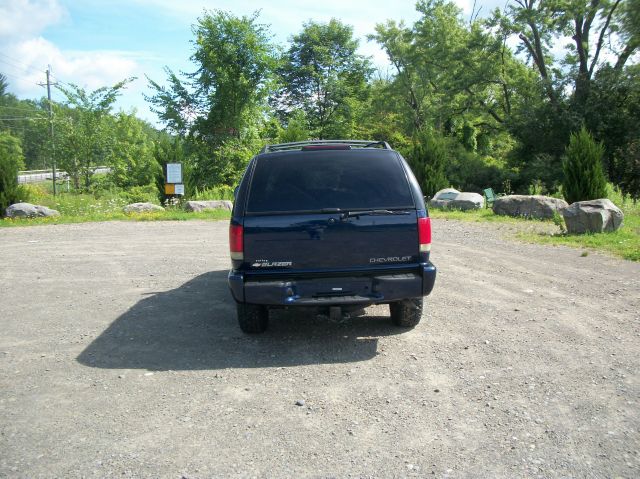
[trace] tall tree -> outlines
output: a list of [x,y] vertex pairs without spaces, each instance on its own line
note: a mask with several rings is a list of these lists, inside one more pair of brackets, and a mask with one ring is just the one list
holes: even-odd
[[166,67],[168,86],[163,86],[148,78],[154,94],[146,99],[152,104],[152,109],[167,126],[169,130],[184,136],[196,137],[211,144],[219,144],[229,137],[238,138],[252,121],[267,96],[271,73],[275,65],[274,51],[267,26],[258,23],[258,11],[250,16],[237,17],[230,13],[218,10],[213,12],[206,11],[192,28],[195,37],[193,41],[194,51],[191,58],[197,69],[180,77]]
[[528,82],[526,68],[515,58],[505,44],[503,36],[495,34],[477,19],[467,23],[463,20],[461,11],[455,4],[442,0],[420,0],[415,7],[422,15],[411,28],[391,21],[376,26],[376,34],[370,37],[381,44],[397,71],[395,82],[404,93],[405,104],[412,111],[414,127],[417,131],[428,123],[443,131],[453,132],[453,124],[462,125],[466,122],[479,130],[500,130],[517,100],[517,86]]
[[66,105],[56,108],[57,123],[56,134],[56,155],[58,165],[68,173],[73,181],[76,188],[80,187],[81,179],[85,188],[89,187],[95,168],[106,161],[113,140],[112,129],[113,123],[110,114],[114,104],[123,89],[134,78],[128,78],[110,87],[102,87],[90,92],[76,85],[56,86],[66,97]]
[[304,24],[302,31],[292,38],[290,47],[284,56],[279,72],[282,85],[275,102],[282,116],[287,117],[298,108],[305,112],[312,131],[321,138],[346,136],[352,135],[353,125],[352,120],[357,114],[358,103],[366,99],[367,91],[367,80],[372,72],[369,59],[356,53],[359,42],[353,38],[353,28],[334,18],[327,23],[308,22]]
[[[563,94],[565,80],[572,86],[572,97],[575,107],[582,113],[590,92],[591,83],[595,73],[602,64],[611,61],[603,58],[605,49],[616,59],[614,63],[618,69],[622,68],[628,59],[640,46],[640,39],[636,24],[638,14],[634,8],[640,6],[638,0],[556,0],[549,1],[537,0],[516,0],[507,7],[504,14],[496,12],[496,16],[506,32],[516,36],[521,43],[520,49],[526,52],[531,59],[543,82],[548,99],[555,104]],[[570,67],[569,71],[557,67],[557,61],[551,53],[551,46],[568,36],[573,42],[567,45],[564,62]]]

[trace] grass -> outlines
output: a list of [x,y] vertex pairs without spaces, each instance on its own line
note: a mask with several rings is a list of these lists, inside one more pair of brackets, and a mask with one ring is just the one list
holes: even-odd
[[56,217],[22,218],[3,218],[0,222],[0,227],[30,226],[35,225],[60,224],[109,221],[159,221],[212,220],[221,220],[230,218],[230,213],[226,210],[208,210],[200,212],[188,212],[175,208],[169,208],[163,211],[148,213],[140,213],[126,214],[122,211],[110,213],[97,212],[89,214],[69,215],[63,215]]
[[[640,261],[640,203],[634,205],[630,200],[623,202],[620,195],[612,191],[608,197],[622,210],[625,216],[623,225],[617,232],[576,235],[563,233],[557,227],[557,233],[552,234],[528,231],[520,231],[515,235],[519,239],[528,242],[555,245],[563,245],[581,249],[592,250],[606,252],[631,261]],[[524,227],[538,221],[551,225],[555,223],[551,220],[546,221],[495,215],[491,209],[484,209],[469,211],[458,211],[438,210],[434,208],[429,211],[431,217],[438,219],[447,219],[476,222],[499,222],[519,225]],[[582,255],[587,257],[588,251],[584,251]]]
[[103,221],[159,221],[199,219],[204,220],[214,220],[229,219],[230,213],[226,210],[208,210],[200,212],[187,212],[177,207],[169,207],[160,212],[127,214],[123,212],[123,207],[130,203],[138,201],[150,201],[152,197],[131,198],[131,193],[119,191],[101,191],[94,193],[72,193],[62,192],[54,197],[51,193],[49,184],[29,185],[29,202],[49,207],[60,212],[60,216],[54,217],[22,218],[4,218],[0,220],[0,227],[77,223]]
[[564,245],[576,248],[603,251],[633,261],[640,261],[640,206],[622,206],[622,210],[625,215],[623,225],[618,231],[606,233],[585,234],[581,235],[571,234],[560,234],[550,235],[521,232],[516,236],[524,241],[556,245]]

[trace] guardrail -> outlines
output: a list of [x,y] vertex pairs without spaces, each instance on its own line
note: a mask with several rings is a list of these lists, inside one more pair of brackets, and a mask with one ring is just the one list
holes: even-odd
[[[18,172],[18,184],[33,183],[52,180],[53,176],[53,172],[50,170],[27,170]],[[62,180],[67,181],[68,175],[65,171],[59,170],[56,173],[56,180]],[[111,169],[103,165],[94,169],[94,173],[108,173]]]

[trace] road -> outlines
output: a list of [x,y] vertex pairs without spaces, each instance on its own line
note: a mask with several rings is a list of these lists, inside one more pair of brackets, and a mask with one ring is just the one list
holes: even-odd
[[[52,180],[52,175],[53,175],[51,170],[35,170],[29,171],[22,172],[23,174],[18,175],[18,184],[30,183],[43,182],[43,181]],[[94,173],[107,173],[111,170],[107,167],[99,167],[95,169]],[[56,178],[59,179],[66,178],[67,175],[65,171],[56,171]]]
[[367,315],[344,324],[329,323],[304,313],[275,314],[269,331],[261,336],[244,336],[238,329],[225,277],[228,264],[226,222],[113,222],[0,229],[2,299],[0,306],[0,477],[9,477],[471,477],[640,477],[640,265],[592,253],[582,258],[579,250],[517,243],[508,238],[512,225],[485,225],[434,220],[433,259],[440,272],[422,322],[411,332],[391,327],[386,306],[370,308]]

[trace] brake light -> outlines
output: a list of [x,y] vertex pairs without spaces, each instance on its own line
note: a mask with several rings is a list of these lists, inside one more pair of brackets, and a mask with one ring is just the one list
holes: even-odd
[[349,145],[331,144],[327,145],[318,145],[304,146],[300,149],[303,151],[320,150],[351,150],[351,146]]
[[243,226],[234,224],[230,224],[229,231],[229,241],[231,260],[243,260]]
[[429,217],[424,218],[418,218],[419,252],[429,252],[431,248],[431,222]]

